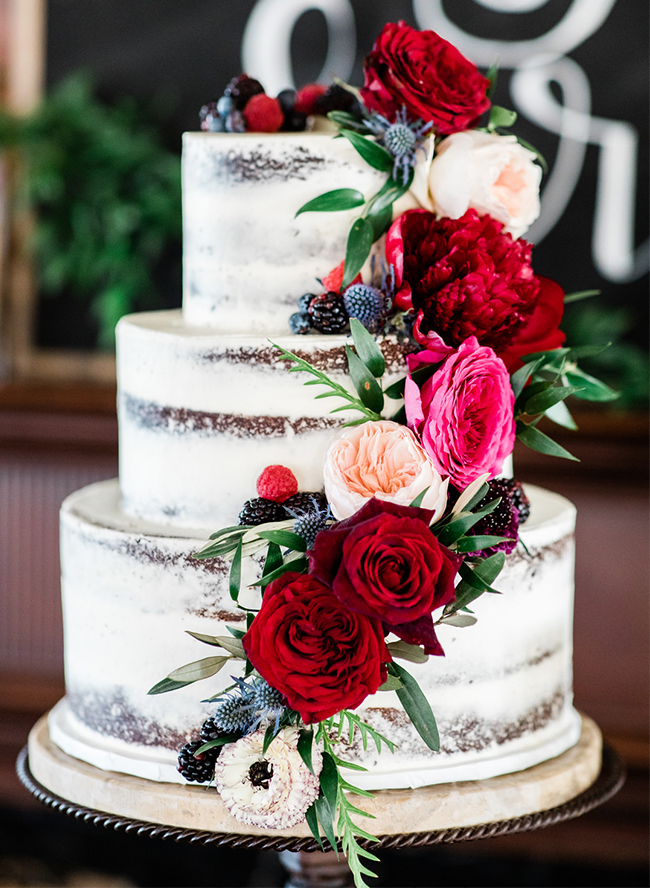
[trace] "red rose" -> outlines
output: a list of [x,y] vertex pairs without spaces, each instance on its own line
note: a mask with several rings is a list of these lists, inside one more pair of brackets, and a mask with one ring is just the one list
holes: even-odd
[[512,342],[500,356],[511,374],[522,366],[521,357],[529,354],[561,347],[565,340],[565,334],[558,328],[563,316],[564,306],[564,292],[558,284],[550,279],[538,275],[537,279],[540,286],[539,295],[532,314],[528,321],[517,330]]
[[372,499],[353,516],[318,534],[309,556],[311,573],[331,586],[336,597],[351,610],[381,620],[386,628],[411,644],[423,644],[427,653],[442,655],[443,651],[436,637],[431,613],[454,599],[454,581],[461,559],[442,546],[429,528],[432,512]]
[[290,707],[298,711],[306,724],[323,720],[344,708],[354,709],[369,695],[375,693],[387,676],[386,664],[390,661],[380,621],[349,610],[332,594],[332,590],[313,576],[288,572],[267,586],[261,608],[243,639],[243,645],[250,661],[264,679],[287,698]]
[[490,82],[454,46],[432,31],[418,31],[401,21],[386,24],[364,62],[365,85],[361,90],[362,99],[369,110],[378,112],[393,121],[396,114],[404,105],[410,117],[421,118],[424,122],[433,121],[437,134],[446,135],[470,128],[491,105],[486,93]]
[[502,224],[488,215],[480,216],[471,208],[460,219],[440,218],[425,210],[406,211],[389,229],[386,245],[387,262],[395,267],[399,307],[414,309],[416,316],[413,332],[417,341],[426,346],[429,337],[439,334],[447,345],[457,346],[474,335],[482,345],[491,347],[497,354],[507,351],[521,330],[530,320],[536,308],[540,285],[530,266],[531,245],[504,232]]

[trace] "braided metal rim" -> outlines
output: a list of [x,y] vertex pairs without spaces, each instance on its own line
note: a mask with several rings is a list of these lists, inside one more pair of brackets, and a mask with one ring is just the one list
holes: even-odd
[[[626,779],[625,768],[616,752],[606,742],[603,746],[602,768],[599,776],[592,786],[568,802],[544,811],[511,819],[465,827],[457,827],[430,832],[380,836],[378,842],[361,842],[367,847],[376,849],[385,848],[389,849],[451,843],[505,835],[544,828],[581,815],[604,803],[619,791]],[[18,777],[27,790],[46,806],[81,821],[127,833],[196,844],[244,848],[299,851],[317,851],[320,847],[313,838],[301,837],[255,836],[206,832],[173,827],[122,817],[75,804],[52,793],[34,778],[29,768],[28,749],[26,745],[19,754],[16,765]]]

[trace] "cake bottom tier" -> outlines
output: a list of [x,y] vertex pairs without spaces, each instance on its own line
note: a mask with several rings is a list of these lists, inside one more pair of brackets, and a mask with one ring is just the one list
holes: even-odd
[[[210,650],[188,635],[185,630],[212,635],[226,634],[225,625],[245,626],[243,613],[235,608],[228,592],[228,564],[219,559],[203,562],[190,557],[204,544],[208,531],[176,530],[127,517],[119,509],[119,483],[112,481],[93,485],[68,497],[62,509],[61,548],[67,697],[50,714],[51,738],[66,752],[98,767],[159,781],[184,782],[175,769],[178,748],[195,737],[212,706],[200,702],[231,683],[235,669],[165,695],[147,696],[147,690],[177,667],[210,654]],[[417,735],[393,691],[366,699],[358,714],[398,745],[394,754],[343,745],[340,755],[365,766],[367,772],[352,772],[356,785],[368,789],[417,787],[463,780],[483,779],[524,769],[562,753],[578,741],[581,723],[572,705],[572,630],[575,509],[564,497],[530,486],[531,516],[522,529],[520,545],[508,558],[497,584],[501,595],[485,594],[471,607],[479,621],[469,628],[438,627],[446,657],[432,657],[423,665],[407,664],[429,700],[437,719],[441,740],[441,752],[432,753]],[[260,566],[245,558],[244,585],[252,580]]]

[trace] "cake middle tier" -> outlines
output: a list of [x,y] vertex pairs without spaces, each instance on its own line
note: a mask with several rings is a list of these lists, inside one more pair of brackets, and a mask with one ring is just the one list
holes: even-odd
[[[245,500],[256,496],[256,479],[267,465],[287,465],[296,475],[300,491],[321,490],[323,482],[323,464],[327,448],[344,423],[359,416],[353,412],[329,413],[343,402],[329,398],[318,400],[314,397],[326,388],[302,385],[313,377],[305,373],[291,373],[291,363],[279,359],[280,352],[266,338],[235,334],[217,334],[207,328],[192,327],[183,322],[180,311],[141,313],[123,318],[117,327],[118,408],[120,435],[120,478],[123,510],[133,516],[183,527],[217,527],[234,522]],[[278,345],[303,357],[351,391],[345,352],[346,336],[288,336],[275,338]],[[388,338],[381,344],[387,366],[385,380],[387,385],[405,374],[405,347]],[[400,402],[387,400],[387,415],[396,412]]]

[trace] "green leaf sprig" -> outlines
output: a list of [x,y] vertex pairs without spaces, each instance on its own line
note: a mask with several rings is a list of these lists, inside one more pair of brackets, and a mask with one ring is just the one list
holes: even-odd
[[381,419],[381,412],[384,406],[384,393],[379,381],[385,372],[385,361],[381,350],[371,335],[356,318],[352,318],[349,323],[355,350],[346,345],[345,349],[350,377],[356,391],[356,396],[339,383],[332,380],[328,375],[297,355],[272,342],[271,343],[280,353],[279,359],[288,361],[295,365],[290,368],[290,372],[305,372],[314,377],[303,384],[325,386],[328,390],[315,396],[317,400],[337,396],[346,403],[333,409],[329,413],[336,413],[347,410],[358,410],[363,417],[345,423],[344,427],[357,425],[370,420],[377,421]]
[[[582,346],[561,348],[531,354],[521,358],[524,365],[511,376],[511,384],[515,399],[514,414],[517,438],[528,447],[539,452],[573,460],[577,459],[563,447],[536,427],[544,415],[555,423],[569,429],[577,427],[565,403],[569,395],[584,400],[602,402],[614,400],[619,394],[604,383],[581,370],[576,361],[581,357],[590,357],[601,353],[609,344],[599,346]],[[581,298],[584,294],[574,294]]]

